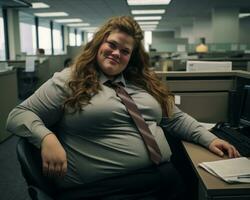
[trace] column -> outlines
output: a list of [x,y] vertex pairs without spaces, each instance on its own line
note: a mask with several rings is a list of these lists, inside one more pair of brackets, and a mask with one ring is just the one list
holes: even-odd
[[199,17],[194,19],[193,28],[193,33],[195,41],[195,43],[199,43],[200,42],[200,38],[202,37],[206,39],[206,43],[211,43],[212,39],[212,33],[211,29],[212,25],[211,17]]
[[16,59],[16,55],[21,53],[20,40],[19,20],[19,15],[18,10],[9,8],[7,10],[8,32],[9,48],[9,58],[10,60],[14,60]]
[[213,8],[212,11],[212,37],[213,43],[238,43],[239,41],[239,17],[238,19],[239,9],[237,8]]
[[188,43],[190,44],[195,42],[195,40],[193,30],[193,24],[191,25],[185,25],[181,26],[180,31],[181,38],[186,38],[188,39]]
[[64,48],[66,53],[67,51],[67,47],[69,44],[69,27],[65,26],[64,27]]

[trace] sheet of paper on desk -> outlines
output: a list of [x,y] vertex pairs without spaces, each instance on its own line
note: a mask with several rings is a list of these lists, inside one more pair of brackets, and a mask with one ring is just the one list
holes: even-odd
[[25,72],[34,72],[35,70],[35,63],[36,57],[26,57],[25,66]]
[[235,158],[223,160],[207,162],[202,162],[197,166],[201,167],[213,175],[219,177],[225,181],[229,183],[250,183],[250,161],[248,158],[244,157],[239,157],[241,158]]

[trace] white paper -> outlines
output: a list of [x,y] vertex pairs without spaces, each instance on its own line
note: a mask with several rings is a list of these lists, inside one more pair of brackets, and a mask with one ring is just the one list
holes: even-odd
[[174,100],[176,105],[180,105],[181,103],[181,96],[179,95],[174,95]]
[[[239,157],[241,158],[235,158],[223,160],[208,162],[203,162],[198,165],[210,173],[220,178],[229,183],[241,182],[242,183],[250,183],[250,161],[248,158],[244,157]],[[243,176],[247,176],[245,178],[241,177]]]
[[27,55],[25,65],[25,72],[34,72],[35,70],[35,63],[36,57],[28,57]]

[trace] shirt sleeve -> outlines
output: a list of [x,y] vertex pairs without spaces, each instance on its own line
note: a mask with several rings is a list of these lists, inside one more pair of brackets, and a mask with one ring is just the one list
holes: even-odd
[[66,81],[69,76],[65,69],[61,72],[55,73],[53,77],[46,82],[31,96],[11,111],[8,117],[6,126],[7,130],[19,136],[26,137],[30,140],[29,141],[39,148],[41,144],[42,139],[47,135],[52,132],[49,128],[53,126],[57,121],[59,121],[63,113],[62,107],[65,99],[67,95],[67,88]]
[[176,106],[174,106],[173,111],[173,113],[170,118],[163,118],[161,124],[162,128],[170,134],[184,140],[189,141],[199,144],[205,147],[208,147],[211,142],[218,137],[216,137],[216,136],[207,130],[196,120],[189,115],[183,112]]

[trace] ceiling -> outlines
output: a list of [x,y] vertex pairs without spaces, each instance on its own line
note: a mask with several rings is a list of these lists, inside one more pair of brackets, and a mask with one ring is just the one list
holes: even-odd
[[[193,21],[198,18],[205,17],[211,17],[211,12],[213,8],[219,8],[223,7],[228,8],[238,8],[242,12],[250,12],[250,0],[172,0],[169,5],[161,6],[134,6],[132,7],[128,5],[126,0],[26,0],[26,2],[43,2],[51,6],[50,8],[42,9],[20,8],[20,10],[31,14],[35,12],[66,12],[70,15],[67,17],[56,17],[59,18],[81,18],[83,22],[90,23],[90,26],[95,27],[100,26],[104,21],[113,16],[124,15],[131,15],[131,9],[166,9],[166,13],[162,15],[162,19],[156,29],[160,31],[167,30],[174,30],[182,26],[188,26],[192,25]],[[16,2],[15,0],[0,0],[0,5],[9,6],[20,6],[21,4]]]

